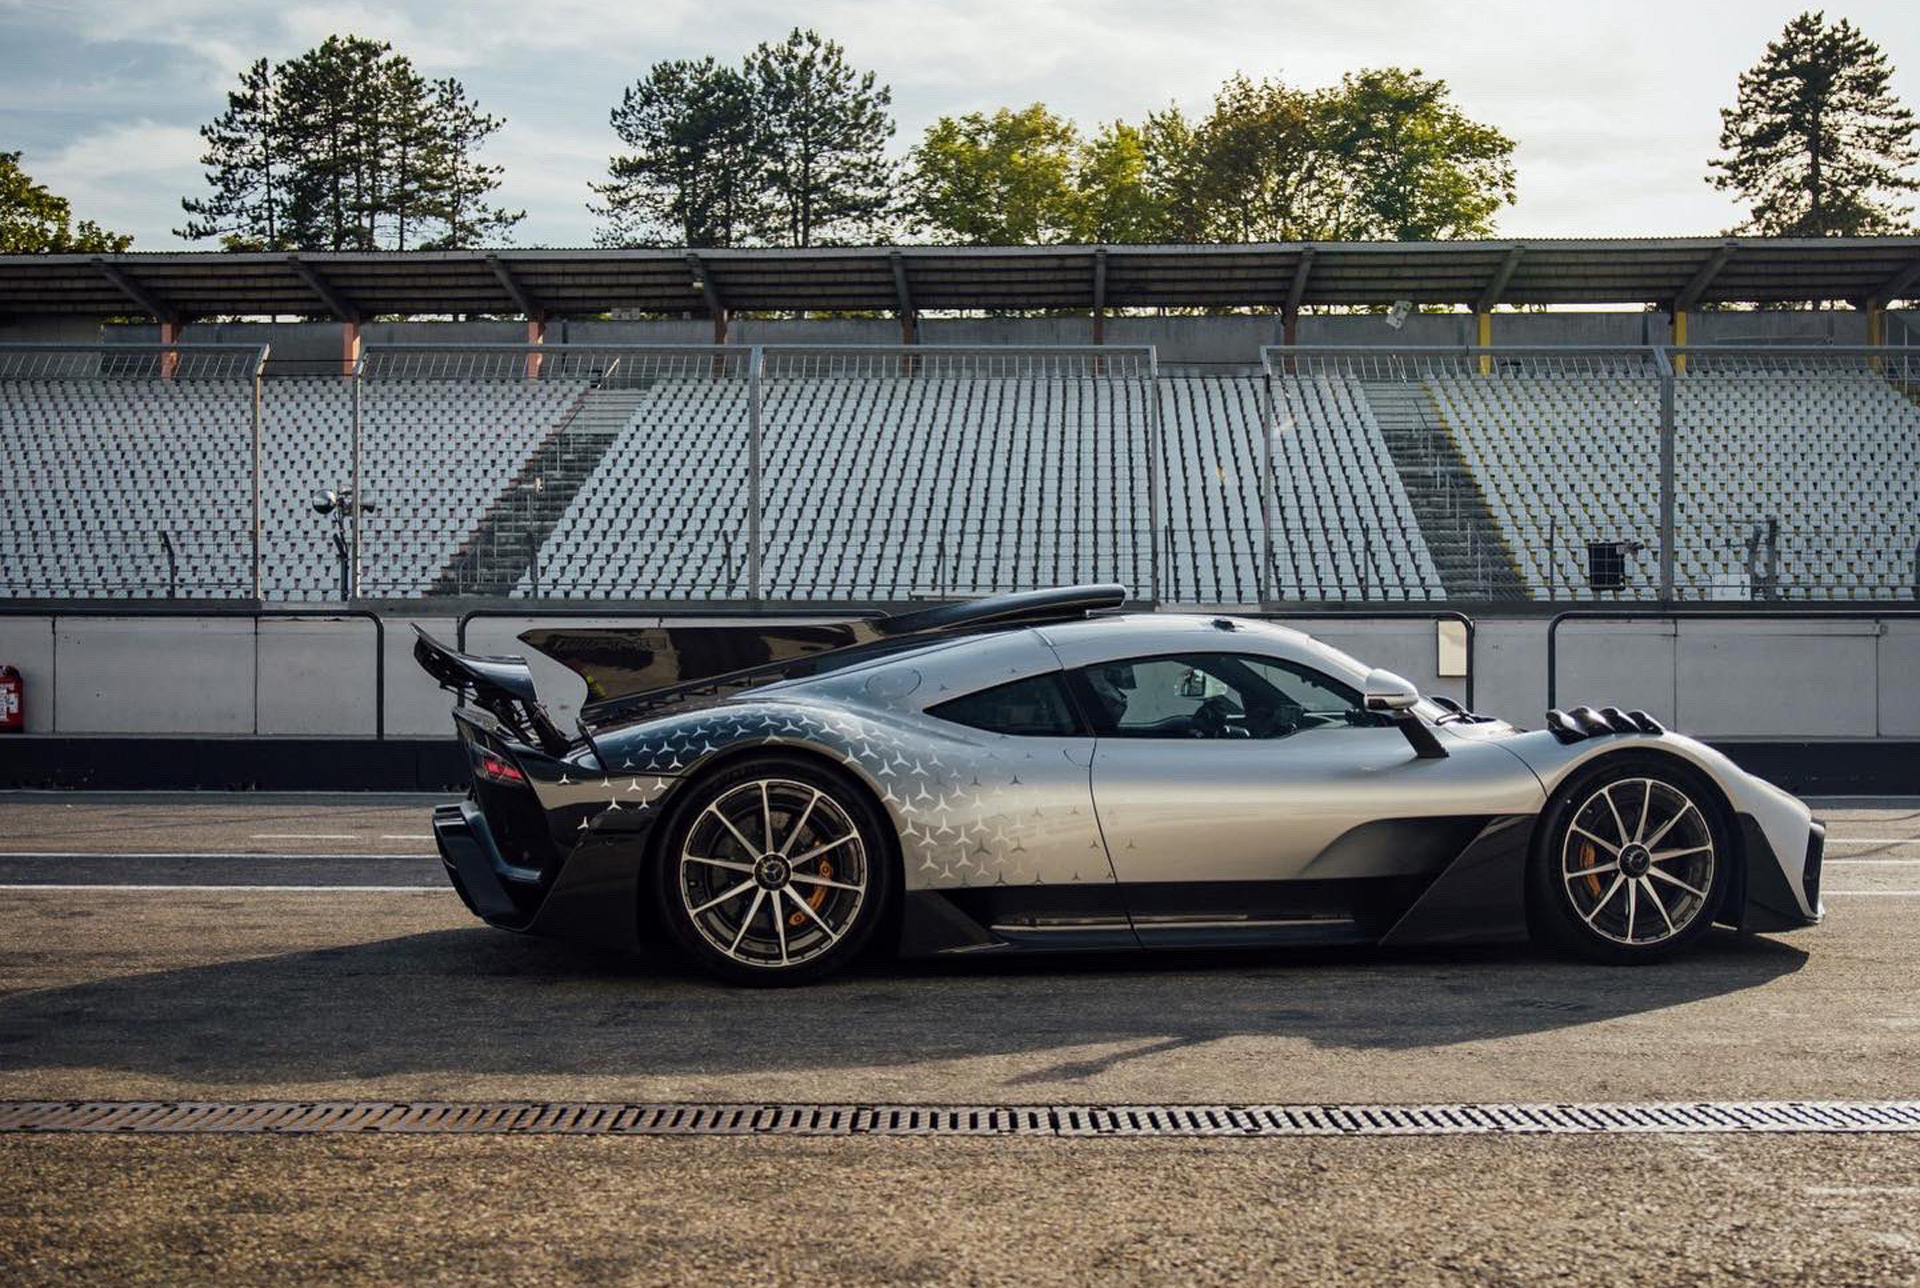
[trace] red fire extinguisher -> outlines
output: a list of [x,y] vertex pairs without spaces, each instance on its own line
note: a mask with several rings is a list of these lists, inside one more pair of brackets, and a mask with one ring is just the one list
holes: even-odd
[[12,665],[0,665],[0,733],[15,733],[24,731],[24,682],[20,672]]

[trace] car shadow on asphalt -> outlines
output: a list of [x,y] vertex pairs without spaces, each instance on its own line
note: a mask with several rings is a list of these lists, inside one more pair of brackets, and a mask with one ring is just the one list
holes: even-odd
[[[984,1056],[1064,1057],[1031,1080],[1093,1076],[1118,1061],[1237,1036],[1300,1040],[1328,1049],[1402,1051],[1549,1032],[1741,994],[1801,970],[1808,954],[1785,942],[1717,931],[1674,962],[1632,969],[1595,967],[1517,946],[1397,951],[1373,949],[1146,954],[875,964],[806,989],[726,988],[675,963],[621,957],[476,926],[28,991],[0,999],[0,1075],[50,1082],[63,1070],[125,1071],[212,1085],[463,1074],[664,1076],[872,1068]],[[1127,1046],[1120,1056],[1086,1061],[1067,1049],[1099,1044]]]

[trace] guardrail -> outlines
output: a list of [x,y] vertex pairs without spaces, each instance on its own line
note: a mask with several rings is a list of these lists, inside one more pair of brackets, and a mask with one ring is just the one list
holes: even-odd
[[1547,634],[1546,679],[1548,709],[1557,706],[1558,660],[1558,636],[1561,625],[1571,620],[1600,621],[1673,621],[1694,620],[1769,621],[1822,620],[1845,621],[1920,620],[1920,610],[1880,609],[1795,609],[1769,612],[1746,609],[1683,609],[1661,608],[1642,612],[1627,610],[1569,610],[1556,614],[1549,623]]
[[[317,619],[322,620],[348,618],[367,620],[373,624],[375,647],[375,741],[386,740],[386,710],[385,621],[373,610],[350,608],[235,608],[221,609],[80,607],[76,608],[58,608],[0,605],[0,616],[46,618],[53,622],[74,618],[109,619],[201,619],[222,620]],[[56,634],[54,670],[58,671]]]

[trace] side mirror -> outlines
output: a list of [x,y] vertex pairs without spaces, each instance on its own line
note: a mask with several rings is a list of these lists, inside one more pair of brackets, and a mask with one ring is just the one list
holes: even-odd
[[1400,729],[1419,759],[1445,759],[1449,755],[1433,732],[1412,710],[1419,700],[1418,691],[1412,683],[1397,674],[1381,669],[1374,669],[1365,678],[1363,700],[1367,711],[1390,714],[1395,726]]
[[1374,669],[1365,678],[1364,703],[1367,710],[1375,712],[1400,712],[1413,707],[1419,700],[1418,691],[1411,682],[1392,672],[1382,669]]

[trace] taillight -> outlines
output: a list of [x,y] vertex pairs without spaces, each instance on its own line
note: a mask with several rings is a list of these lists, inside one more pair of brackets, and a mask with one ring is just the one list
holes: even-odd
[[525,786],[527,781],[523,772],[511,763],[485,751],[479,751],[476,762],[476,771],[478,775],[494,783],[513,786]]

